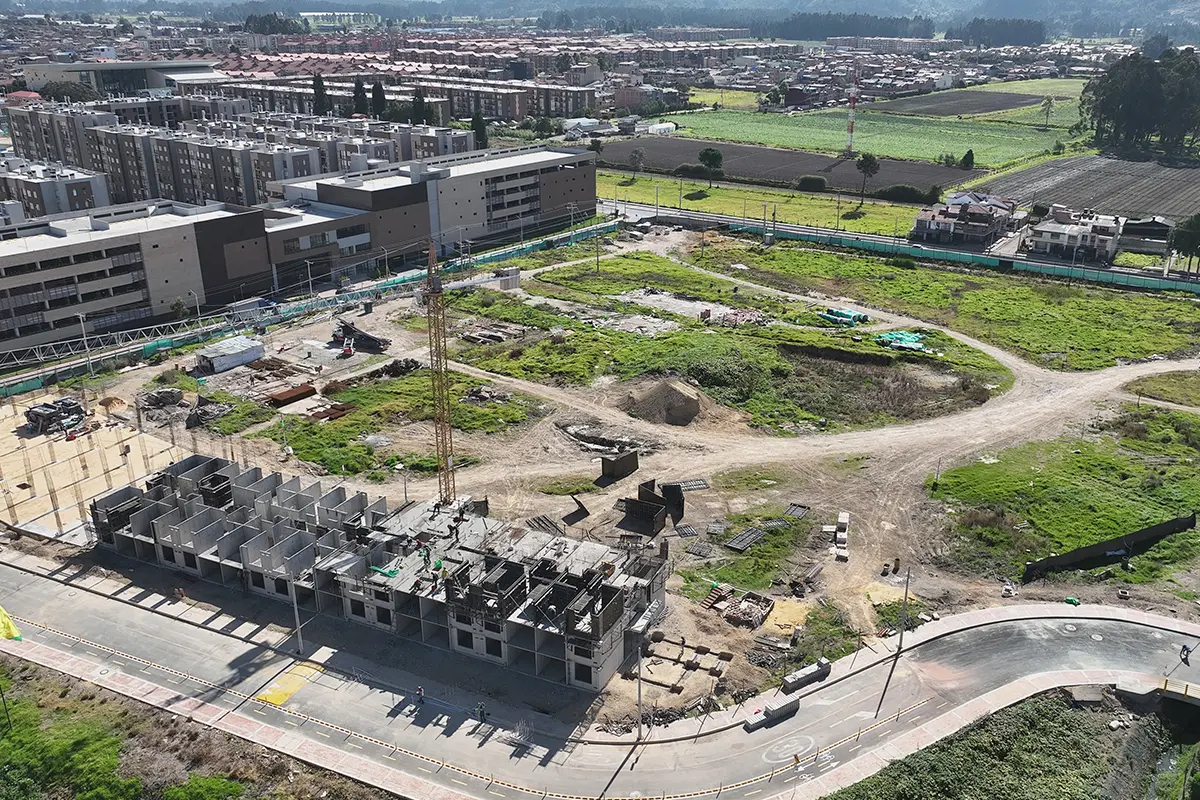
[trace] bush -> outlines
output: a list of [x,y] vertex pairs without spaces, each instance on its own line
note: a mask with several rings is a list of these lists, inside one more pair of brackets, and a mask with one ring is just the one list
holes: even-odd
[[1052,154],[1056,155],[1063,154],[1066,148],[1062,141],[1056,141],[1052,149]]
[[678,176],[706,180],[710,178],[719,179],[723,177],[723,170],[719,169],[710,171],[708,168],[700,164],[684,163],[675,168],[674,174]]
[[941,154],[936,161],[943,166],[954,167],[958,165],[959,161],[958,157],[953,153],[948,152]]
[[871,193],[874,198],[890,201],[919,204],[932,204],[940,201],[941,187],[933,186],[924,191],[912,185],[898,184],[881,188]]
[[1047,205],[1039,204],[1034,204],[1031,209],[1031,215],[1035,217],[1046,217],[1049,213],[1049,208]]
[[887,259],[885,263],[891,266],[903,269],[916,269],[919,265],[917,261],[911,258],[903,257],[893,257]]
[[822,176],[804,175],[796,181],[796,188],[801,191],[824,192],[827,190],[827,180]]

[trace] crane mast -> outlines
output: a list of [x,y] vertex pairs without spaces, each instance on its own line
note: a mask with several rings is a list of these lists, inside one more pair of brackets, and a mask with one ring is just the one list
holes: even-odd
[[450,379],[447,364],[447,345],[445,315],[445,302],[435,243],[431,242],[428,255],[426,305],[432,390],[434,413],[433,417],[439,482],[439,501],[443,506],[452,503],[456,498],[451,417]]

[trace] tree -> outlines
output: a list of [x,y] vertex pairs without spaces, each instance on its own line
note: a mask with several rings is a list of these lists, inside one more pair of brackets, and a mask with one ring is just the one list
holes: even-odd
[[721,151],[716,148],[708,147],[701,150],[698,155],[698,159],[701,165],[705,167],[708,173],[709,184],[710,189],[716,175],[720,172],[723,166],[723,155]]
[[560,74],[568,72],[573,64],[573,60],[571,55],[567,53],[560,53],[555,60],[555,71]]
[[1040,104],[1040,109],[1045,118],[1045,126],[1049,126],[1050,117],[1054,109],[1055,104],[1054,97],[1047,95],[1042,100]]
[[587,149],[598,154],[599,155],[603,149],[603,142],[597,138],[592,138],[586,148]]
[[632,150],[629,155],[629,165],[633,172],[633,180],[636,181],[637,175],[644,167],[646,156],[645,148],[637,147]]
[[117,31],[123,35],[128,35],[134,32],[133,25],[128,20],[122,17],[119,20]]
[[1189,257],[1189,267],[1192,259],[1200,255],[1200,214],[1196,214],[1178,223],[1172,234],[1171,247],[1180,254]]
[[1158,33],[1145,39],[1142,45],[1142,54],[1149,59],[1160,59],[1166,52],[1172,48],[1172,43],[1166,34],[1162,33]]
[[960,161],[958,165],[961,169],[968,170],[974,169],[975,157],[972,149],[968,149]]
[[87,102],[99,100],[101,96],[90,84],[73,81],[49,81],[39,91],[42,97],[72,102]]
[[377,80],[372,86],[371,99],[371,108],[372,116],[381,120],[385,115],[387,107],[387,102],[384,88],[381,82]]
[[353,113],[359,115],[366,116],[369,112],[370,107],[367,93],[363,79],[360,77],[355,80],[353,88],[352,100],[353,104]]
[[419,87],[414,90],[412,102],[412,123],[415,125],[421,125],[426,124],[426,120],[425,97],[422,89]]
[[318,72],[313,75],[313,114],[317,116],[323,116],[327,114],[332,110],[321,73]]
[[858,158],[856,162],[856,169],[861,173],[863,177],[860,195],[860,209],[865,201],[865,191],[868,180],[873,177],[879,172],[880,166],[878,159],[873,154],[864,152]]
[[178,297],[171,303],[171,310],[177,319],[186,319],[189,315],[189,308],[187,303],[182,297]]
[[474,134],[476,149],[486,149],[489,145],[487,124],[480,112],[476,110],[471,119],[471,128]]
[[533,130],[537,138],[545,138],[552,134],[553,128],[553,124],[549,118],[542,117],[537,119],[533,126]]

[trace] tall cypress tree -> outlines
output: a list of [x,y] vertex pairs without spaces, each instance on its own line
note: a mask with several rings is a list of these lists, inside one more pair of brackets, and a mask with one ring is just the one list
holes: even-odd
[[329,100],[325,88],[322,76],[319,72],[314,74],[313,81],[313,113],[318,116],[326,115],[330,110]]
[[372,116],[381,120],[385,115],[387,103],[384,88],[380,81],[376,81],[372,86],[371,103]]
[[369,111],[369,102],[364,82],[361,77],[356,79],[353,90],[353,114],[366,116]]
[[416,125],[426,124],[426,117],[425,100],[423,90],[419,87],[414,90],[412,105],[412,123]]

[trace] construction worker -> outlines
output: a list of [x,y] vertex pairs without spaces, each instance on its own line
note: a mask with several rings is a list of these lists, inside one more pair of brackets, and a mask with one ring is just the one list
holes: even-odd
[[1181,648],[1180,657],[1183,664],[1190,666],[1190,656],[1192,649],[1187,644],[1183,644]]
[[422,686],[418,686],[416,690],[415,700],[417,705],[423,705],[425,700],[424,690]]

